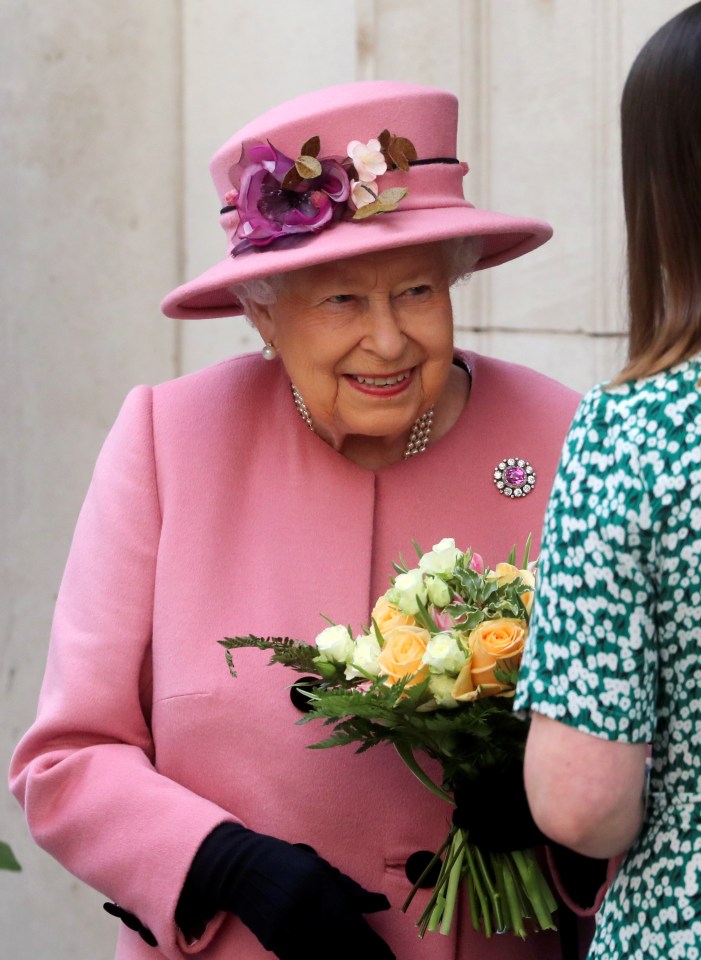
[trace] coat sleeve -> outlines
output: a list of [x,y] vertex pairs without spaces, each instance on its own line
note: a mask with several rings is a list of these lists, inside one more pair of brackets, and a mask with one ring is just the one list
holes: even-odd
[[155,934],[161,952],[172,959],[203,948],[219,926],[215,920],[199,943],[188,947],[174,925],[175,906],[189,866],[202,840],[218,823],[234,819],[227,811],[159,774],[154,765],[154,746],[150,730],[152,613],[161,522],[153,439],[151,388],[141,386],[130,393],[101,452],[75,532],[56,607],[47,663],[36,720],[16,749],[10,769],[10,788],[23,806],[33,838],[72,873],[132,913]]

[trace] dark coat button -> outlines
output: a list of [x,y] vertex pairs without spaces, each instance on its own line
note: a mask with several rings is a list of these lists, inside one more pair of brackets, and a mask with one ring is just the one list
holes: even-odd
[[103,909],[109,914],[121,920],[127,927],[135,932],[150,946],[154,947],[158,946],[158,942],[150,929],[143,925],[136,916],[115,903],[108,902],[103,904]]
[[[405,871],[407,878],[412,885],[416,884],[430,865],[435,855],[432,851],[421,850],[413,853],[408,857],[405,866]],[[441,867],[441,861],[437,860],[430,866],[431,867],[418,885],[421,888],[427,888],[434,887],[438,880]]]
[[290,689],[290,698],[293,704],[299,711],[307,713],[314,709],[314,702],[304,694],[303,690],[312,690],[320,683],[320,677],[307,676],[301,678],[294,683]]

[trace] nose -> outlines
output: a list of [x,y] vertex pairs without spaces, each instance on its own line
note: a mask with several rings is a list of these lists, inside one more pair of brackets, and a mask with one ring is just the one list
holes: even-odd
[[362,341],[363,348],[383,359],[388,360],[398,359],[404,351],[406,340],[399,317],[393,308],[391,301],[371,301],[368,306],[364,320],[366,328]]

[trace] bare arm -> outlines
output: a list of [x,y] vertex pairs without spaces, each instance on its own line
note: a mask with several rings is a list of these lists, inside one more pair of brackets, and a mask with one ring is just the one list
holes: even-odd
[[567,725],[534,712],[526,748],[525,767],[525,785],[533,817],[543,832],[557,842],[587,856],[602,858],[612,857],[625,851],[636,837],[642,825],[646,745],[605,740],[576,730]]

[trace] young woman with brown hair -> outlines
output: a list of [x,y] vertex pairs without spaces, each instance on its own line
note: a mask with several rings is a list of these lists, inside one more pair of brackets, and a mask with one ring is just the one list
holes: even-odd
[[[526,787],[536,823],[553,839],[591,857],[626,856],[605,900],[589,957],[630,960],[701,957],[701,449],[701,3],[694,4],[664,25],[644,46],[629,73],[622,100],[623,181],[628,236],[630,339],[629,363],[613,383],[594,389],[583,401],[569,433],[547,514],[537,600],[530,640],[515,706],[533,711],[525,764]],[[645,794],[646,752],[652,743],[650,790]]]

